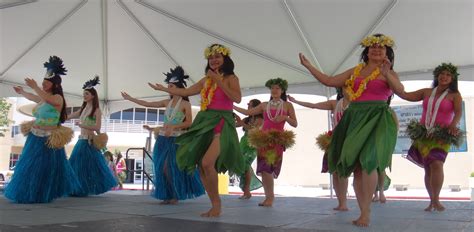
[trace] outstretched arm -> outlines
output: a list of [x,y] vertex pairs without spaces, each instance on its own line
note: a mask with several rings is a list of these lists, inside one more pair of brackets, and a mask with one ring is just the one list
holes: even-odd
[[162,85],[157,83],[157,84],[148,83],[150,87],[154,89],[159,91],[163,91],[171,94],[174,95],[182,96],[183,97],[195,95],[199,94],[204,85],[205,77],[198,82],[188,88],[169,88],[165,87]]
[[353,72],[353,68],[350,69],[342,73],[332,77],[325,74],[320,71],[313,66],[302,53],[299,54],[300,62],[313,76],[314,77],[324,85],[331,87],[342,87],[345,85],[345,81],[350,77]]
[[236,111],[245,115],[255,115],[263,113],[263,105],[267,106],[266,105],[266,104],[267,103],[263,104],[264,103],[260,104],[256,107],[249,109],[249,110],[235,106],[233,107]]
[[127,93],[125,92],[121,92],[122,97],[126,100],[128,100],[142,106],[156,108],[165,107],[167,102],[169,101],[168,99],[159,101],[155,101],[151,102],[138,99],[131,96]]
[[327,110],[334,110],[335,106],[335,100],[330,100],[322,102],[315,103],[311,103],[297,100],[294,98],[288,95],[288,97],[289,101],[302,106],[314,109]]

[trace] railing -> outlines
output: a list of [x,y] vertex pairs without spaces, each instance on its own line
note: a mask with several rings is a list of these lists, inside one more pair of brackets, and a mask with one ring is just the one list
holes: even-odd
[[[148,133],[148,131],[142,127],[145,125],[153,126],[160,126],[164,123],[160,122],[156,122],[136,120],[125,120],[107,119],[103,119],[101,123],[102,126],[101,129],[102,132],[112,132],[135,133]],[[76,131],[80,131],[80,128],[76,124],[80,119],[73,119],[65,122],[62,126],[68,127]],[[12,139],[15,135],[20,134],[20,130],[19,125],[13,125],[11,129]]]
[[146,190],[147,190],[151,189],[149,187],[150,181],[153,185],[154,183],[152,175],[146,171],[146,161],[145,163],[146,158],[149,158],[153,163],[153,159],[152,157],[149,153],[146,148],[142,147],[140,148],[131,148],[127,149],[125,157],[126,160],[128,160],[129,154],[130,151],[139,150],[143,151],[142,152],[142,168],[140,169],[130,169],[128,164],[127,167],[127,172],[132,173],[141,173],[142,186],[142,190],[145,190],[145,176],[147,181],[146,186]]

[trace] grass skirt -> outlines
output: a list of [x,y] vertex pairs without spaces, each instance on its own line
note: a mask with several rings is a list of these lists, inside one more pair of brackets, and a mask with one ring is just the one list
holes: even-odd
[[113,174],[108,166],[104,157],[98,149],[86,139],[79,139],[74,147],[69,161],[81,185],[81,191],[76,191],[71,195],[77,196],[98,195],[106,192],[110,190],[118,184]]
[[75,174],[66,158],[66,154],[64,148],[57,149],[51,148],[47,145],[48,137],[40,137],[33,134],[29,133],[23,149],[22,153],[16,166],[14,174],[10,182],[5,189],[5,197],[17,203],[44,203],[51,202],[53,199],[68,195],[72,193],[80,190],[80,185]]
[[223,173],[229,171],[238,175],[239,175],[245,172],[245,163],[240,150],[238,138],[235,126],[235,120],[232,114],[232,111],[214,110],[209,109],[205,111],[200,111],[197,115],[188,131],[176,138],[176,142],[179,146],[176,155],[177,162],[180,170],[184,170],[191,174],[195,172],[193,171],[199,166],[215,135],[214,129],[223,118],[224,121],[223,127],[220,135],[220,152],[215,164],[216,172]]
[[203,195],[205,192],[197,170],[195,170],[191,175],[184,171],[179,170],[176,160],[176,152],[178,148],[178,144],[175,144],[176,137],[167,137],[159,135],[156,141],[153,149],[154,175],[155,190],[151,193],[153,197],[161,200],[173,200],[171,199],[183,200],[197,197]]
[[348,177],[359,164],[368,174],[377,169],[382,170],[391,166],[391,162],[392,154],[394,150],[397,136],[397,127],[388,105],[383,101],[367,101],[365,102],[352,102],[349,107],[345,112],[341,120],[333,132],[332,139],[328,151],[329,173],[337,172],[339,176]]
[[464,141],[465,132],[460,131],[456,136],[449,134],[447,128],[436,125],[429,135],[425,126],[415,120],[410,122],[407,129],[407,133],[413,141],[412,145],[409,150],[406,158],[420,167],[425,168],[429,166],[434,161],[440,161],[444,163],[450,149],[451,145],[459,147]]
[[[250,146],[248,140],[248,136],[246,132],[242,138],[241,137],[240,143],[240,147],[242,154],[243,155],[246,167],[245,172],[249,171],[250,169],[251,173],[251,177],[249,189],[251,191],[255,190],[262,187],[262,182],[258,179],[253,170],[251,166],[253,162],[257,156],[257,152],[256,149]],[[239,177],[239,186],[243,192],[244,189],[245,181],[245,173],[237,177]]]

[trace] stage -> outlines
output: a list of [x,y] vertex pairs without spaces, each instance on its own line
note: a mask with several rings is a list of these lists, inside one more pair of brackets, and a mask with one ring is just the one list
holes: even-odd
[[392,231],[474,231],[473,222],[474,217],[473,208],[473,202],[465,201],[449,201],[443,202],[447,209],[444,213],[422,211],[427,205],[426,201],[389,200],[386,204],[374,204],[372,208],[373,216],[371,226],[367,229],[354,227],[350,222],[358,216],[358,210],[354,199],[349,200],[350,212],[337,212],[332,210],[335,204],[335,200],[324,198],[290,197],[278,197],[272,208],[257,207],[257,203],[262,200],[262,196],[256,196],[248,200],[239,200],[237,195],[223,195],[223,215],[219,218],[203,218],[198,215],[209,208],[209,203],[206,196],[191,200],[181,202],[177,205],[160,205],[158,200],[149,197],[149,192],[136,190],[122,190],[107,193],[103,195],[84,198],[62,198],[48,204],[12,204],[0,194],[0,231],[33,231],[37,232],[48,231],[59,231],[63,232],[74,231],[100,232],[115,231],[191,231],[195,232],[234,231],[379,231],[387,232]]

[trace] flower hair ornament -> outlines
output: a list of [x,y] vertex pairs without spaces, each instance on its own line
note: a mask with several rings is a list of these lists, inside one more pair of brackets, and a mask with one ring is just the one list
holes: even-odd
[[166,76],[165,82],[169,84],[181,84],[185,87],[187,86],[186,81],[189,77],[189,76],[184,74],[184,71],[182,67],[180,66],[175,67],[177,68],[171,69],[170,68],[170,72],[166,73],[162,73]]
[[268,80],[265,84],[265,87],[270,88],[272,87],[270,86],[276,85],[280,86],[280,88],[284,91],[286,91],[288,88],[288,82],[285,80],[281,78],[274,78],[276,79],[272,79]]
[[231,53],[230,49],[222,45],[218,44],[214,44],[204,50],[204,55],[207,60],[210,56],[215,54],[218,53],[222,54],[224,56],[229,56]]
[[83,89],[91,89],[95,87],[96,85],[100,84],[99,76],[97,74],[93,79],[89,80],[83,85]]
[[371,35],[366,37],[361,41],[360,45],[363,47],[370,47],[374,45],[384,46],[393,48],[395,44],[394,40],[390,37],[385,35],[379,35],[381,34],[377,35]]
[[60,75],[66,75],[67,70],[65,68],[62,59],[57,56],[50,56],[48,62],[44,62],[44,68],[48,69],[47,70],[44,79],[46,79],[56,84],[60,84],[61,83],[61,79]]
[[459,74],[457,71],[457,67],[451,63],[442,63],[442,64],[436,67],[433,72],[434,77],[437,78],[441,72],[445,70],[449,72],[450,72],[454,79],[458,79]]

